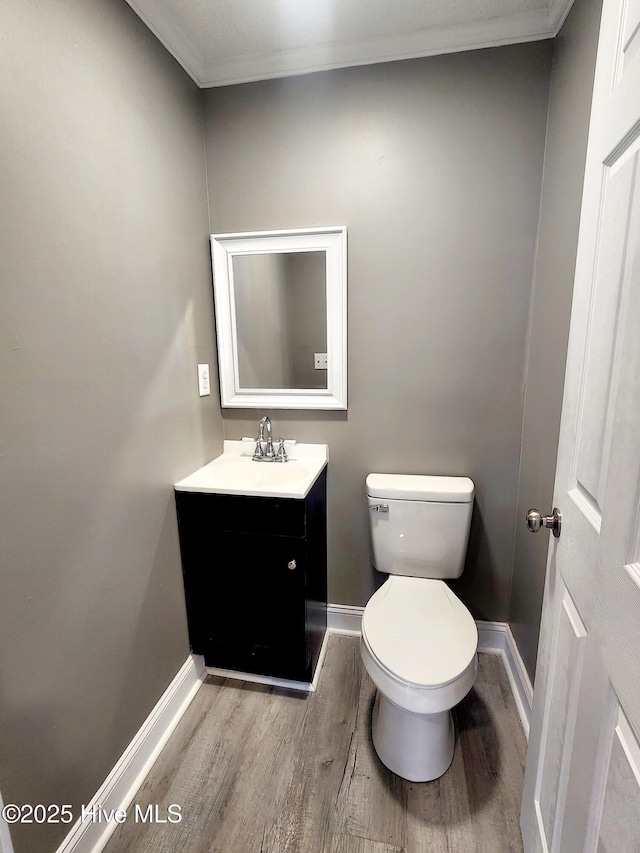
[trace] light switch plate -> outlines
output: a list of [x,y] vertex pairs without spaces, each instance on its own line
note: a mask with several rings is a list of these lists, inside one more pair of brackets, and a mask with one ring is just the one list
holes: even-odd
[[198,376],[199,396],[205,396],[210,395],[210,387],[209,364],[198,364]]

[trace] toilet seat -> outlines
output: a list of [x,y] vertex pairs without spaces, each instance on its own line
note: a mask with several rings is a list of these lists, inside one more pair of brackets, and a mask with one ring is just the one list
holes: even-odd
[[465,606],[442,580],[398,576],[391,576],[369,601],[363,614],[361,647],[365,667],[378,687],[390,701],[402,708],[418,713],[436,713],[451,708],[464,697],[473,684],[477,668],[476,657],[478,637],[475,621]]

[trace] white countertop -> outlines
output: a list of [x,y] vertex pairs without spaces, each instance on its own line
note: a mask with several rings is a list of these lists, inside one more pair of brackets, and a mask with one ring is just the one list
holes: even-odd
[[305,444],[285,445],[290,460],[284,463],[272,462],[256,462],[252,460],[255,444],[251,442],[224,440],[222,455],[173,485],[178,491],[303,499],[308,493],[328,461],[328,446],[324,444]]

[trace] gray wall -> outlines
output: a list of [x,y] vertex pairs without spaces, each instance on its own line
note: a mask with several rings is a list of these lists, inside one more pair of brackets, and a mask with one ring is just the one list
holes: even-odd
[[[31,2],[4,0],[2,22],[0,173],[1,423],[0,786],[6,802],[69,803],[77,810],[92,797],[189,654],[172,488],[172,483],[221,451],[222,428],[215,384],[212,398],[198,398],[196,362],[214,360],[202,126],[201,94],[124,2]],[[17,853],[40,853],[55,849],[68,826],[11,827]]]
[[[332,602],[364,605],[377,582],[370,566],[364,480],[369,471],[470,475],[475,481],[477,499],[466,571],[455,587],[478,617],[506,620],[510,593],[522,411],[525,344],[539,207],[551,50],[548,42],[357,68],[211,90],[206,93],[206,137],[211,223],[215,233],[346,224],[348,228],[349,402],[348,413],[270,412],[277,435],[329,444],[329,597]],[[261,411],[224,410],[225,438],[254,434]]]
[[515,543],[512,596],[509,621],[529,675],[534,676],[548,543],[546,533],[531,537],[524,523],[525,513],[532,506],[545,513],[551,511],[571,301],[572,295],[587,137],[602,0],[577,0],[554,45],[538,247],[531,309],[530,336],[522,437],[522,454],[518,495],[518,518]]

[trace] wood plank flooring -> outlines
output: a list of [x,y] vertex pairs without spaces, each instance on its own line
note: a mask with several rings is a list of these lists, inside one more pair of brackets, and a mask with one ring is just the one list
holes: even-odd
[[[430,783],[409,783],[393,775],[379,761],[371,743],[370,722],[374,688],[362,666],[357,638],[335,634],[330,636],[317,693],[306,695],[211,676],[201,688],[129,808],[127,822],[117,828],[104,853],[379,853],[515,853],[522,850],[519,821],[526,743],[500,657],[479,655],[479,673],[474,688],[455,711],[456,745],[453,764],[444,776]],[[180,805],[181,823],[135,823],[135,804],[143,811],[152,804],[164,818],[171,803]]]

